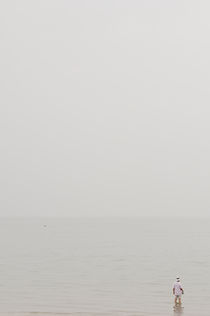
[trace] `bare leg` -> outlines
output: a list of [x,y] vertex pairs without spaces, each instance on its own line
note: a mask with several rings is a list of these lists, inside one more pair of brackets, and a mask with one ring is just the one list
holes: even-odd
[[181,297],[179,297],[179,305],[181,305]]
[[177,299],[175,295],[175,299],[174,302],[176,306],[177,304]]

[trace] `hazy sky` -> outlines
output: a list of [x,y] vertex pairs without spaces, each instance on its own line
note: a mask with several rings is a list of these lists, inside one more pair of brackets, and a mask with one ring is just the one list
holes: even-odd
[[0,116],[1,138],[0,216],[38,215],[61,216],[145,215],[154,216],[169,215],[208,215],[210,207],[210,37],[209,1],[176,0],[88,0],[29,0],[9,1],[3,0],[0,4],[0,88],[1,112]]

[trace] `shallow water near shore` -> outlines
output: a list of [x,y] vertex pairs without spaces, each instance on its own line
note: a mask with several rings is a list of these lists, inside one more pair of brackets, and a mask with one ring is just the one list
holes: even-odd
[[[133,316],[162,315],[209,316],[210,308],[209,294],[210,290],[210,221],[205,219],[148,219],[134,218],[48,219],[44,218],[30,219],[9,219],[3,218],[0,222],[0,315],[9,316],[36,316],[73,315],[78,316],[111,315],[120,316],[129,315]],[[178,274],[185,290],[183,298],[183,309],[175,311],[173,307],[172,284]]]

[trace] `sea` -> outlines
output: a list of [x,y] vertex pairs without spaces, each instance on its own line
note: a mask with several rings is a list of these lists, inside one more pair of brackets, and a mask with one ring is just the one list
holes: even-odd
[[[210,316],[210,219],[168,218],[106,218],[0,218],[0,315],[9,316],[52,316],[56,315],[95,316],[151,316],[155,315],[168,316],[172,315],[197,316]],[[182,308],[174,308],[174,298],[172,292],[172,286],[177,276],[180,277],[184,292],[182,299]]]

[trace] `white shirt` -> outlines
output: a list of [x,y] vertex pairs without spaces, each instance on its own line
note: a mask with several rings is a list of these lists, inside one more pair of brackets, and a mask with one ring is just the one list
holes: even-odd
[[182,295],[182,289],[181,291],[182,288],[181,283],[176,281],[177,282],[175,282],[173,287],[175,291],[175,295]]

